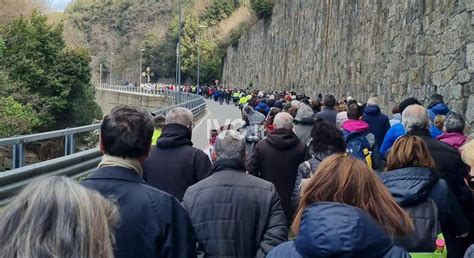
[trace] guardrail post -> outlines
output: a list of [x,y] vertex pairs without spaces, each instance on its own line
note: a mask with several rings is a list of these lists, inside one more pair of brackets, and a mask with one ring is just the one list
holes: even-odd
[[13,157],[12,164],[14,169],[22,167],[25,164],[24,159],[24,147],[22,143],[17,144],[13,145]]
[[65,145],[64,143],[65,150],[65,154],[66,156],[74,153],[75,149],[75,145],[74,134],[68,134],[66,135],[65,136]]

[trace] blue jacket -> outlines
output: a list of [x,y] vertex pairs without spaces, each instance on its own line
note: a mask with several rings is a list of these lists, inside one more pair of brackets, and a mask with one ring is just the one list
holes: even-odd
[[441,102],[440,102],[428,108],[428,112],[430,120],[433,121],[437,115],[445,115],[449,113],[449,108],[445,103]]
[[438,209],[438,216],[442,230],[445,235],[462,235],[468,231],[469,225],[467,220],[460,205],[451,191],[446,181],[439,178],[439,175],[427,168],[415,167],[409,167],[381,173],[380,178],[400,206],[407,207],[417,204],[425,200],[429,197],[435,202]]
[[98,192],[105,197],[115,199],[120,213],[119,225],[115,228],[115,242],[114,257],[118,258],[147,257],[196,257],[196,240],[193,228],[187,212],[174,197],[146,184],[143,180],[135,171],[120,167],[105,167],[99,169],[81,183],[83,185]]
[[[406,134],[405,129],[402,123],[400,123],[392,126],[387,132],[383,140],[382,144],[380,148],[380,154],[385,157],[386,152],[391,148],[396,140],[400,137],[405,135]],[[442,133],[436,126],[432,125],[430,127],[430,133],[433,138],[435,138],[441,135]]]
[[265,101],[260,101],[258,105],[255,108],[255,110],[259,112],[264,112],[262,113],[266,116],[269,113],[270,109],[270,108]]
[[272,258],[278,258],[282,257],[289,258],[316,257],[357,257],[372,258],[389,257],[406,258],[410,257],[406,251],[399,247],[395,246],[390,238],[364,210],[351,206],[342,204],[325,202],[320,202],[310,206],[304,211],[302,219],[299,233],[294,241],[287,242],[278,246],[271,251],[267,257]]
[[375,105],[371,105],[364,108],[363,120],[369,125],[369,131],[374,135],[377,150],[378,152],[381,146],[386,133],[390,128],[390,124],[389,119],[386,115],[381,113],[381,111],[379,107]]

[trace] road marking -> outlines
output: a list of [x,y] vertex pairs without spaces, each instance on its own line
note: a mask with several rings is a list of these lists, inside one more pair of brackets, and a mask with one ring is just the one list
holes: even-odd
[[207,107],[206,110],[207,114],[195,125],[193,129],[193,134],[197,128],[208,118],[211,112]]

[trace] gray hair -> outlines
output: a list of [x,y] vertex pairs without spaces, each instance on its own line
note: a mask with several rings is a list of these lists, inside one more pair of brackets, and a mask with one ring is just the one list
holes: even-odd
[[285,112],[280,112],[275,116],[274,121],[275,129],[285,128],[287,129],[291,129],[293,124],[293,118],[289,113]]
[[118,212],[115,205],[101,196],[98,192],[88,189],[65,177],[44,177],[34,181],[23,189],[13,200],[10,204],[3,208],[0,214],[0,252],[3,257],[81,257],[90,258],[94,257],[113,258],[113,242],[112,230],[118,218]]
[[174,108],[169,111],[168,112],[166,116],[166,124],[179,124],[187,127],[192,125],[193,121],[193,115],[191,111],[189,109],[181,107],[178,107]]
[[367,105],[378,106],[379,104],[379,99],[376,97],[370,97],[367,101]]
[[411,132],[415,129],[428,129],[430,126],[430,122],[428,114],[427,109],[420,105],[414,104],[416,105],[411,105],[409,106],[403,111],[402,116],[402,122],[407,132]]
[[238,132],[234,130],[227,130],[220,133],[217,138],[214,149],[217,157],[217,160],[222,159],[239,159],[244,160],[246,151],[246,146],[245,137]]
[[465,120],[461,114],[454,112],[450,112],[446,117],[444,123],[444,127],[446,132],[449,133],[453,132],[464,133],[465,128],[466,124]]

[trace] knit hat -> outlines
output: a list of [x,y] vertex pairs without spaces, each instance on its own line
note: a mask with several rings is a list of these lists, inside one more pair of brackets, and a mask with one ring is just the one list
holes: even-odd
[[442,95],[435,93],[430,96],[430,102],[428,106],[428,108],[430,108],[436,105],[436,104],[443,103],[444,103],[444,100]]

